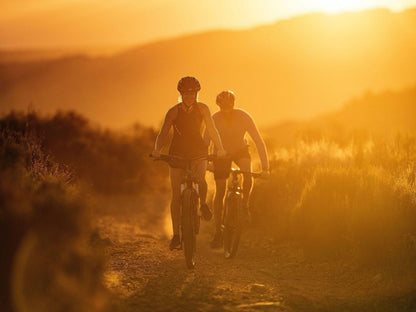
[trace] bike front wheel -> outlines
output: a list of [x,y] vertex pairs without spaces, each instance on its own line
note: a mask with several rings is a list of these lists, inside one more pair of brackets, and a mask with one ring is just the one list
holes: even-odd
[[225,203],[224,212],[224,228],[223,233],[224,251],[224,255],[227,259],[235,257],[238,249],[241,237],[242,229],[242,199],[241,194],[231,193],[227,196]]
[[196,241],[197,228],[196,221],[199,217],[197,212],[198,202],[198,195],[195,190],[191,188],[188,188],[183,191],[182,196],[182,241],[184,252],[185,259],[187,267],[191,269],[195,267]]

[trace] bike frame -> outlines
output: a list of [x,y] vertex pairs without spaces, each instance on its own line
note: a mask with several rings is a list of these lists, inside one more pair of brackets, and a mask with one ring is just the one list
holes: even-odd
[[228,184],[227,191],[227,195],[230,193],[234,193],[242,196],[242,190],[241,186],[240,179],[239,175],[243,173],[238,169],[234,168],[232,168],[231,171],[231,180]]
[[192,177],[192,171],[190,167],[190,161],[189,164],[186,166],[189,167],[185,169],[185,174],[182,180],[181,185],[181,195],[185,189],[188,188],[194,189],[199,195],[199,185],[195,179],[195,178]]
[[224,247],[224,255],[226,259],[233,258],[236,254],[240,241],[243,225],[243,197],[241,183],[241,175],[247,173],[254,177],[259,177],[261,174],[241,171],[240,169],[232,168],[231,171],[231,179],[228,184],[223,213],[223,219]]
[[191,165],[192,161],[206,159],[206,157],[202,158],[189,159],[168,155],[161,155],[161,157],[154,160],[161,160],[167,162],[170,166],[173,160],[179,160],[185,163],[184,169],[185,173],[181,183],[181,201],[180,210],[181,248],[184,252],[186,263],[188,268],[194,268],[195,264],[196,236],[199,232],[200,218],[198,211],[199,203],[199,187],[196,179],[192,175],[192,170]]

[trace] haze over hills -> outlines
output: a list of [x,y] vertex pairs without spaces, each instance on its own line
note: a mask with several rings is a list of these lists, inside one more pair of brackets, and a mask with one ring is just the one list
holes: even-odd
[[406,136],[416,132],[416,86],[398,91],[387,91],[376,93],[368,92],[347,102],[343,107],[330,113],[321,115],[306,121],[285,121],[262,129],[264,135],[268,141],[276,145],[283,145],[296,143],[300,139],[307,140],[317,140],[322,139],[339,141],[349,144],[352,137],[355,137],[359,139],[377,137],[385,139],[395,137],[399,134]]
[[137,47],[111,57],[96,58],[77,56],[50,61],[0,65],[0,100],[2,113],[11,109],[25,109],[30,103],[41,112],[54,112],[58,109],[75,109],[93,120],[112,127],[121,127],[137,121],[146,125],[156,125],[160,123],[167,108],[177,102],[176,84],[179,78],[186,75],[194,75],[200,79],[202,86],[200,100],[207,103],[215,111],[215,95],[223,89],[233,89],[237,96],[237,105],[249,111],[260,124],[270,124],[282,119],[311,117],[341,107],[347,100],[368,90],[400,89],[416,84],[416,8],[396,14],[383,9],[354,13],[345,13],[334,15],[314,14],[297,17],[274,24],[241,31],[214,31],[177,38]]
[[126,49],[126,46],[121,47],[112,45],[114,46],[85,47],[62,48],[56,49],[8,49],[0,50],[0,64],[32,62],[47,61],[59,59],[65,57],[69,55],[80,55],[80,54],[93,57],[106,56],[110,56],[118,53]]

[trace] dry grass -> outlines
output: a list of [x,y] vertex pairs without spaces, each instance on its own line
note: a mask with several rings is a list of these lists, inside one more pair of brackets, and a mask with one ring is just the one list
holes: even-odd
[[342,147],[338,144],[324,140],[306,143],[302,141],[291,149],[282,148],[275,152],[273,163],[274,170],[271,178],[267,183],[259,184],[255,190],[252,205],[257,217],[274,229],[277,239],[290,238],[298,240],[308,252],[327,256],[347,256],[373,263],[377,262],[394,264],[406,266],[416,255],[415,241],[416,233],[416,203],[415,172],[416,146],[414,136],[398,136],[390,140],[371,140],[357,143],[352,141]]

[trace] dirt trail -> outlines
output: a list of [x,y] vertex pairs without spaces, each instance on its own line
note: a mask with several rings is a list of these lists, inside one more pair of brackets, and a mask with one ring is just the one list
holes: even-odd
[[237,258],[232,260],[223,259],[222,250],[211,250],[208,245],[212,231],[212,225],[203,224],[198,238],[197,265],[193,271],[186,268],[182,251],[168,251],[168,239],[160,234],[150,234],[138,226],[142,221],[140,217],[114,216],[100,216],[97,221],[101,237],[110,242],[106,248],[109,258],[105,281],[112,294],[110,311],[301,311],[416,311],[416,277],[408,274],[394,280],[385,272],[358,268],[341,262],[314,262],[306,259],[301,249],[289,244],[275,244],[262,229],[249,229],[244,238]]

